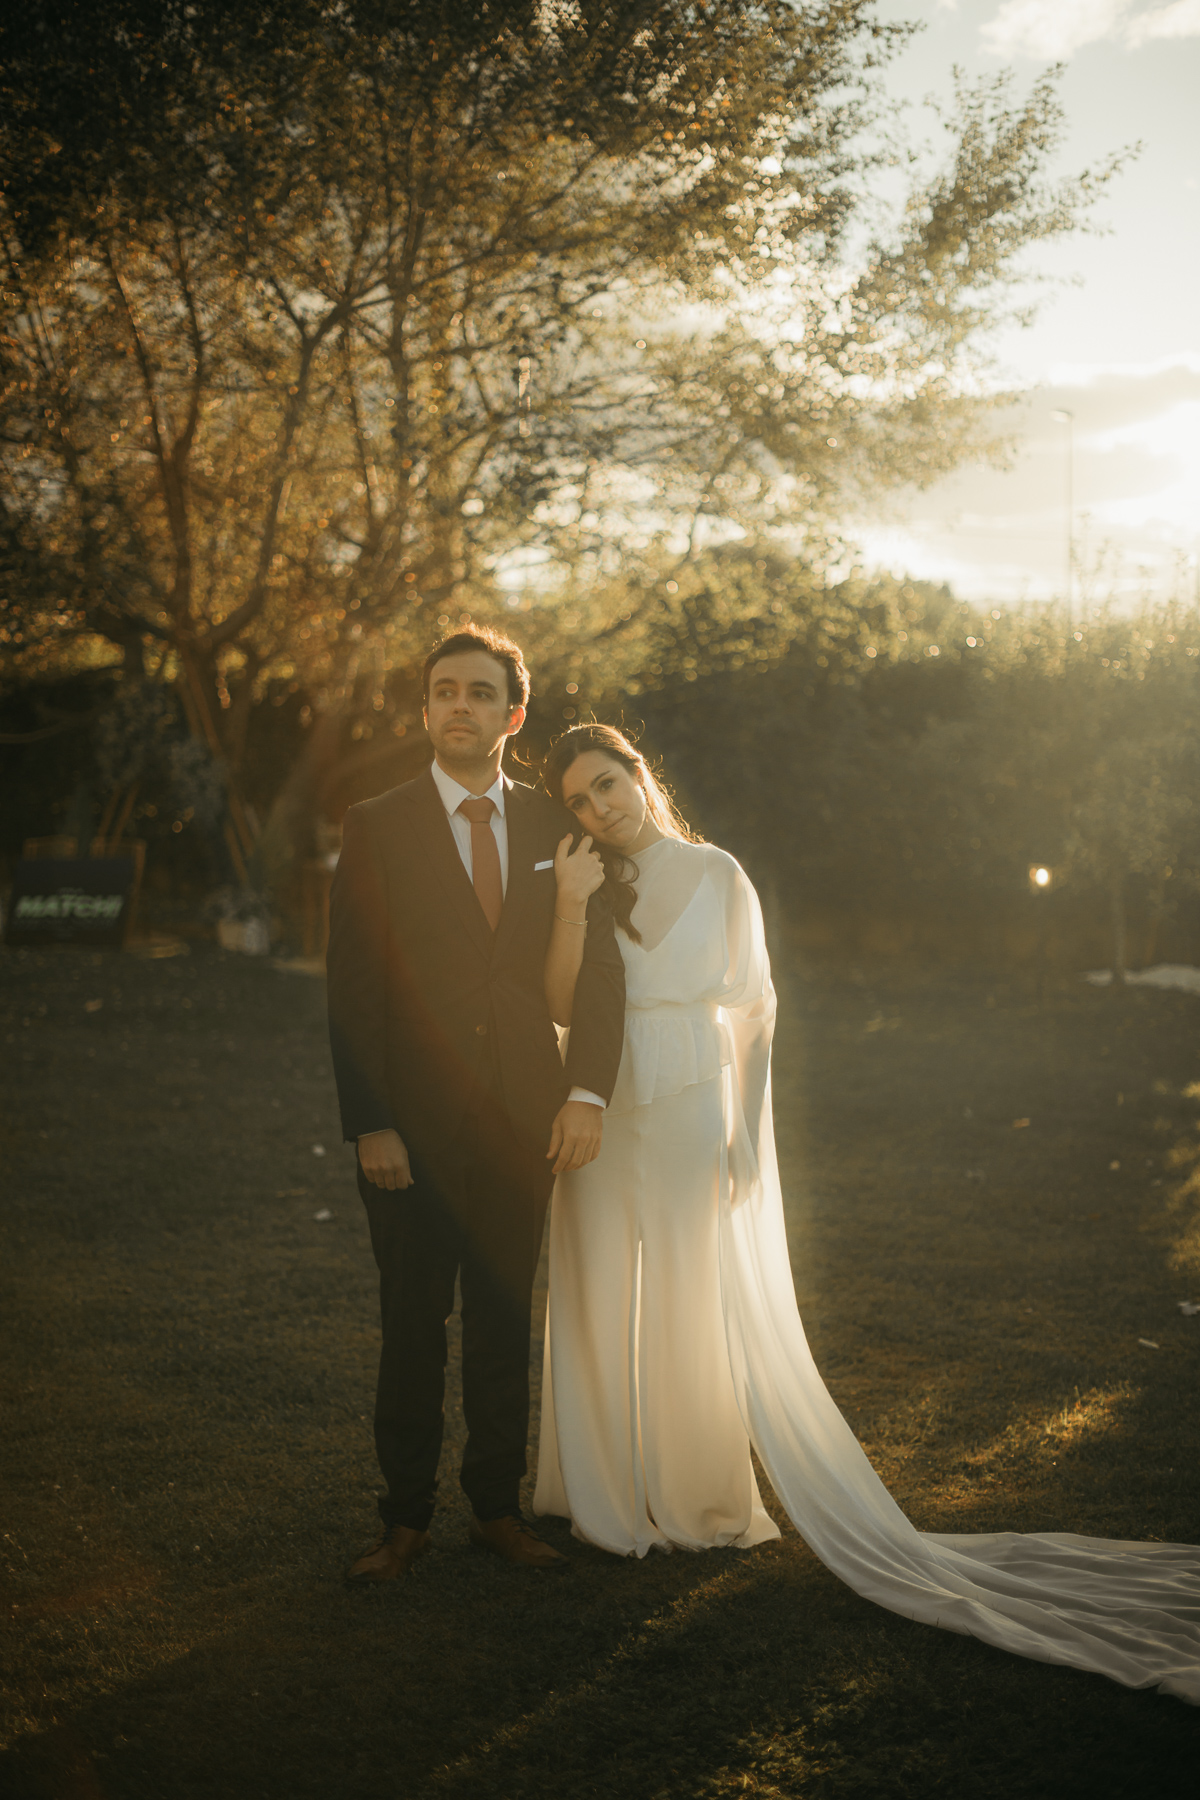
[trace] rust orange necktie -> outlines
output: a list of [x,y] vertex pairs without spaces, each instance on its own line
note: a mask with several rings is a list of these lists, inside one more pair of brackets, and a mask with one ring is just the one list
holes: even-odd
[[476,797],[462,802],[457,810],[470,822],[472,876],[475,892],[492,931],[498,929],[503,901],[503,889],[499,849],[490,822],[496,807],[490,798]]

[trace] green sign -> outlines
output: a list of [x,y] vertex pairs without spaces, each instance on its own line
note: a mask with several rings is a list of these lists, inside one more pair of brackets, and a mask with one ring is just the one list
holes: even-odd
[[27,947],[63,943],[119,948],[124,941],[135,877],[135,865],[132,857],[21,860],[17,865],[4,933],[7,945]]

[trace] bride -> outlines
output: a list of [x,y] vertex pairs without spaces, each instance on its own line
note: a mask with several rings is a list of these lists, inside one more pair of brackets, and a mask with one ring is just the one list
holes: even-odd
[[901,1615],[960,1632],[1034,1659],[1097,1671],[1136,1688],[1153,1686],[1200,1705],[1200,1547],[1088,1539],[1065,1533],[966,1535],[921,1534],[893,1502],[819,1378],[795,1304],[773,1137],[769,1060],[775,1005],[757,895],[735,859],[690,834],[633,744],[612,728],[589,724],[564,733],[548,756],[544,781],[587,835],[574,855],[559,847],[556,921],[545,974],[553,1017],[568,1026],[588,895],[603,884],[614,906],[628,989],[623,1058],[597,1161],[560,1177],[553,1197],[542,1421],[534,1512],[570,1517],[575,1535],[616,1554],[757,1544],[780,1535],[761,1500],[750,1455],[752,1446],[780,1502],[813,1551],[858,1593]]

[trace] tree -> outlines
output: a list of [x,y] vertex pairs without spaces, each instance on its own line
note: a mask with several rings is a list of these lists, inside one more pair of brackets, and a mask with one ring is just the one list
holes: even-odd
[[811,629],[780,653],[769,635],[786,574],[744,558],[739,576],[714,579],[714,595],[725,598],[757,583],[760,601],[745,623],[729,618],[724,674],[699,673],[693,683],[653,671],[632,701],[611,693],[600,704],[601,715],[645,723],[644,747],[658,755],[698,827],[746,860],[765,893],[777,892],[781,913],[830,930],[846,944],[919,942],[935,952],[995,960],[1032,942],[1028,869],[1044,862],[1053,872],[1052,896],[1037,902],[1061,949],[1079,959],[1100,930],[1115,942],[1115,967],[1123,969],[1127,911],[1144,924],[1140,960],[1149,960],[1159,921],[1193,931],[1200,883],[1200,811],[1195,802],[1200,745],[1196,728],[1200,645],[1194,608],[1169,604],[1131,617],[1092,606],[1071,633],[1055,607],[981,611],[928,584],[850,581],[808,593]]
[[236,773],[253,708],[271,681],[296,682],[336,709],[462,613],[500,608],[514,560],[534,572],[522,606],[571,594],[592,618],[613,679],[669,640],[686,671],[714,545],[738,536],[817,565],[793,595],[817,592],[831,532],[858,498],[888,481],[932,478],[987,437],[986,406],[966,394],[983,332],[999,317],[1023,247],[1074,226],[1106,171],[1048,192],[1041,174],[1062,120],[1048,78],[1017,104],[1003,82],[959,95],[947,171],[914,191],[890,239],[850,249],[869,174],[878,164],[876,72],[908,32],[876,23],[867,0],[679,6],[670,0],[456,7],[383,0],[357,7],[129,0],[102,18],[49,7],[8,27],[5,252],[3,552],[11,582],[0,651],[18,672],[46,665],[60,646],[110,645],[131,667],[179,682],[196,734]]

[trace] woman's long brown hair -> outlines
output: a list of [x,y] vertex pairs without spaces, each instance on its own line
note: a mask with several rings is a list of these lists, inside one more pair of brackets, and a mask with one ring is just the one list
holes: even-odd
[[[594,750],[614,760],[626,768],[645,793],[649,815],[664,835],[690,842],[702,842],[682,818],[671,797],[634,745],[618,729],[602,724],[586,724],[569,729],[553,743],[542,764],[541,773],[546,793],[561,805],[563,801],[563,781],[568,770],[581,755]],[[631,917],[636,898],[636,863],[619,851],[596,841],[595,846],[605,868],[604,891],[609,898],[617,925],[636,943],[642,938]]]

